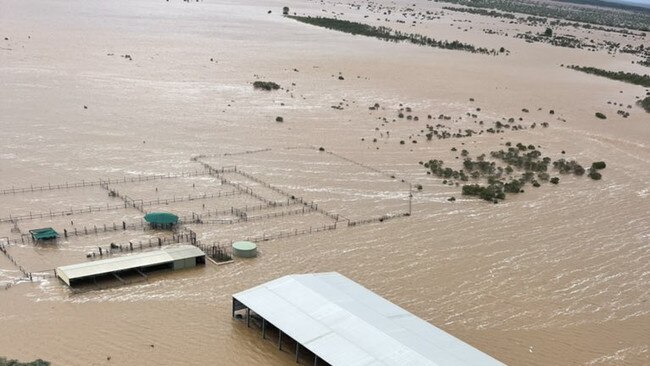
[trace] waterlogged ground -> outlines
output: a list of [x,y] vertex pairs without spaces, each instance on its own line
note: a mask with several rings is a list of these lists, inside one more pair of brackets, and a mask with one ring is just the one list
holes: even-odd
[[[13,358],[51,360],[55,365],[164,364],[287,365],[292,357],[230,317],[231,294],[293,272],[338,271],[428,321],[498,359],[512,365],[644,365],[650,363],[650,200],[650,128],[646,113],[633,104],[643,88],[572,71],[558,65],[575,64],[647,74],[631,55],[552,47],[482,31],[525,32],[531,25],[509,24],[498,19],[451,12],[411,25],[412,16],[392,13],[390,26],[436,37],[511,51],[509,56],[488,56],[390,43],[324,30],[280,17],[284,5],[299,14],[326,15],[383,25],[376,12],[343,4],[302,2],[61,1],[0,2],[0,156],[1,188],[195,171],[202,166],[189,158],[199,155],[212,166],[234,166],[329,212],[354,220],[407,211],[409,183],[424,189],[414,190],[411,217],[259,243],[259,258],[152,276],[148,281],[75,294],[50,275],[54,266],[84,261],[86,253],[111,242],[154,241],[164,233],[138,229],[70,237],[54,248],[24,244],[9,245],[8,252],[34,273],[34,282],[25,282],[15,264],[0,255],[0,354]],[[585,166],[602,159],[608,163],[601,180],[561,175],[559,185],[525,186],[525,192],[496,205],[461,196],[459,187],[444,185],[417,163],[438,158],[456,170],[462,166],[461,148],[473,157],[503,148],[506,141],[534,144],[549,158],[575,159]],[[49,211],[121,203],[96,186],[79,189],[0,196],[1,217],[46,213],[47,218],[18,221],[18,232],[11,223],[0,223],[1,236],[14,241],[34,224],[72,229],[122,222],[140,223],[141,212],[132,208],[49,218]],[[177,197],[199,197],[233,190],[211,176],[117,185],[118,192],[146,201],[173,199],[171,203],[151,203],[147,210],[177,209],[183,216],[263,204],[249,195],[172,202]],[[205,243],[332,224],[333,219],[318,212],[234,224],[200,224],[191,226]],[[446,131],[476,129],[473,137],[426,140],[427,125],[443,124]],[[638,44],[649,40],[595,31],[571,30],[578,35]],[[251,187],[270,200],[285,200],[284,196],[230,172],[225,177]],[[495,134],[478,131],[510,118],[527,128]],[[274,92],[254,91],[251,84],[257,80],[273,80],[284,88]],[[417,2],[394,5],[440,12],[441,3]],[[399,109],[409,106],[419,121],[398,118]],[[281,213],[282,208],[265,208],[259,214]],[[630,112],[629,119],[615,114],[621,107]],[[256,154],[222,155],[271,148]],[[595,111],[606,113],[608,120],[596,119]]]

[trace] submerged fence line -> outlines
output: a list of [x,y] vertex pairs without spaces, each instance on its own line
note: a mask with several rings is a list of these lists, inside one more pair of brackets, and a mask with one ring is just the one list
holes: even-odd
[[127,208],[125,204],[111,205],[107,203],[105,207],[104,205],[98,206],[89,206],[86,208],[72,208],[68,210],[43,212],[24,214],[23,215],[15,216],[10,215],[9,217],[0,218],[0,223],[5,222],[13,222],[25,220],[48,218],[53,218],[59,216],[69,216],[75,214],[89,213],[96,212],[114,210]]
[[[323,150],[314,146],[292,146],[284,148],[287,150],[317,150],[328,154],[342,160],[376,173],[383,175],[392,179],[398,179],[395,175],[390,174],[373,167],[346,157],[330,151]],[[261,179],[241,170],[235,166],[230,168],[228,172],[235,173],[274,191],[284,196],[301,203],[306,203],[301,197],[296,197],[268,183]],[[408,212],[403,216],[409,216],[411,213],[412,197],[412,183],[403,179],[399,179],[401,183],[409,186],[408,193]],[[199,163],[212,174],[215,172],[225,172],[224,168],[216,169],[209,164],[201,160],[202,156],[198,156],[193,159]],[[313,201],[309,204],[313,206],[321,213],[338,222],[341,215],[319,208]],[[273,150],[269,148],[267,149],[258,150],[243,152],[249,154]],[[375,221],[389,216],[385,215],[381,217],[368,219]],[[345,219],[349,224],[350,220]],[[217,177],[220,174],[216,173]],[[222,177],[222,183],[224,178]],[[251,189],[245,186],[247,189]]]
[[233,172],[247,178],[259,184],[280,194],[287,197],[291,198],[295,198],[294,196],[260,179],[240,170]]
[[[27,280],[32,281],[32,274],[29,272],[16,261],[12,255],[8,253],[6,246],[2,243],[0,243],[0,251],[8,258],[10,262],[14,264],[23,275],[23,278],[15,279],[8,283],[3,287],[7,290],[17,283],[23,280]],[[6,238],[2,238],[8,243],[10,241]]]
[[158,205],[189,201],[202,200],[225,197],[235,196],[243,193],[237,190],[227,191],[220,191],[210,194],[205,193],[197,195],[187,194],[189,195],[175,196],[171,198],[158,198],[153,200],[145,201],[141,199],[136,199],[132,198],[127,195],[123,195],[118,191],[114,190],[110,190],[110,194],[125,201],[125,206],[129,206],[135,208],[143,213],[146,213],[143,207],[148,207]]
[[322,214],[336,221],[339,221],[339,215],[322,209],[323,208],[318,208],[318,204],[306,201],[301,197],[297,197],[286,192],[268,183],[245,172],[238,170],[236,166],[232,167],[217,169],[214,168],[210,165],[197,159],[196,161],[203,165],[203,166],[210,174],[220,178],[223,184],[228,184],[232,185],[248,194],[269,204],[278,204],[279,201],[271,201],[253,192],[253,190],[249,187],[239,183],[235,183],[223,177],[221,174],[225,172],[238,174],[280,194],[295,202],[310,206],[310,207],[315,209]]
[[200,159],[212,157],[234,156],[250,154],[254,154],[264,152],[270,151],[273,149],[271,148],[263,148],[265,149],[249,150],[231,153],[213,154],[203,154],[191,157],[190,161],[199,161]]
[[290,206],[297,205],[297,203],[288,201],[286,202],[282,202],[249,206],[248,205],[241,207],[231,207],[230,209],[218,210],[209,211],[200,213],[194,213],[192,214],[202,221],[205,218],[228,215],[234,215],[238,212],[247,212],[259,211],[267,209],[271,209],[279,207],[286,207]]
[[322,214],[329,217],[334,220],[338,222],[339,216],[338,214],[331,213],[325,210],[318,208],[318,205],[313,202],[308,203],[304,201],[302,197],[297,197],[286,192],[266,182],[247,173],[240,170],[237,170],[235,173],[239,174],[257,183],[278,193],[286,197],[290,200],[306,205],[308,205],[315,209]]
[[[258,220],[306,213],[316,211],[308,206],[303,206],[302,208],[292,211],[283,211],[254,216],[248,216],[248,211],[245,209],[231,207],[231,209],[218,212],[218,213],[229,214],[239,217],[236,219],[222,219],[204,220],[200,214],[194,213],[183,215],[178,217],[178,225],[197,224],[232,224],[241,222]],[[65,238],[73,236],[77,237],[117,231],[138,230],[145,230],[151,227],[143,218],[136,222],[129,222],[123,221],[120,223],[113,222],[109,224],[94,224],[91,226],[72,226],[69,231],[66,227],[61,234]],[[20,244],[37,243],[29,234],[21,234],[20,239],[16,239],[2,238],[8,244]],[[281,204],[279,205],[266,205],[254,206],[247,209],[250,211],[258,211],[267,208],[280,207],[285,205]]]
[[[327,153],[338,158],[348,162],[355,165],[359,166],[374,172],[380,174],[384,175],[392,179],[398,179],[396,176],[388,173],[381,170],[360,162],[354,160],[338,154],[330,151],[324,151]],[[399,179],[402,183],[410,185],[412,183],[402,178]]]
[[[323,226],[310,226],[309,228],[288,230],[269,234],[264,233],[261,235],[244,237],[242,240],[250,241],[255,242],[261,242],[274,240],[283,238],[287,238],[321,232],[333,230],[337,229],[337,224],[332,224],[328,225],[324,224]],[[217,241],[212,245],[232,245],[236,240],[230,240],[228,241]],[[201,243],[197,241],[197,243]]]
[[[243,240],[255,242],[262,242],[311,234],[321,232],[335,230],[340,228],[353,227],[372,223],[383,222],[387,220],[409,216],[408,212],[399,214],[393,215],[386,215],[368,219],[352,221],[348,221],[346,225],[340,225],[336,222],[332,224],[319,226],[311,226],[308,228],[287,230],[268,234],[263,232],[262,235],[250,236],[238,240]],[[236,240],[217,241],[209,245],[205,245],[196,239],[196,233],[189,229],[185,229],[190,232],[190,244],[194,245],[200,248],[215,246],[220,247],[229,245],[231,246]]]
[[167,175],[140,175],[136,177],[126,177],[114,179],[101,179],[93,181],[87,181],[83,180],[80,182],[53,184],[48,183],[47,185],[24,187],[17,187],[7,188],[0,190],[0,195],[15,194],[31,192],[35,192],[56,190],[76,188],[96,186],[100,186],[102,184],[117,184],[152,181],[157,180],[172,179],[208,175],[207,171],[198,171],[175,174],[168,173]]
[[173,234],[171,238],[165,237],[148,238],[147,240],[133,240],[122,244],[110,243],[108,247],[97,246],[97,251],[93,250],[92,252],[86,253],[86,258],[93,259],[98,258],[102,258],[105,256],[109,257],[116,253],[127,252],[132,252],[139,249],[141,251],[148,248],[153,248],[157,247],[160,248],[164,246],[182,243],[192,243],[192,238],[189,233],[179,233],[177,234]]
[[[370,223],[381,222],[391,219],[410,216],[406,213],[397,215],[377,217],[370,219],[347,222],[349,223],[343,226],[337,224],[337,223],[315,227],[311,226],[307,229],[297,229],[285,231],[281,231],[273,234],[263,234],[260,236],[247,237],[243,240],[253,241],[254,242],[267,241],[284,238],[288,238],[298,236],[327,231],[335,230],[340,228],[357,226]],[[232,240],[229,242],[232,244]]]
[[207,169],[209,174],[216,177],[220,179],[221,183],[233,186],[234,188],[259,200],[268,204],[272,204],[277,203],[277,201],[273,201],[266,198],[254,192],[252,188],[240,183],[236,183],[226,178],[222,174],[224,173],[237,172],[237,167],[223,167],[220,169],[216,169],[204,162],[197,160],[201,164]]
[[[391,178],[396,179],[394,175],[390,174],[379,169],[346,157],[328,150],[322,149],[312,145],[307,146],[289,146],[282,148],[285,150],[298,150],[317,151],[324,152],[340,159],[369,170],[386,176]],[[208,155],[201,155],[197,156],[192,159],[194,161],[200,162],[200,159],[208,157],[231,156],[249,154],[253,154],[271,151],[274,150],[271,148],[264,148],[266,149],[253,150],[234,153],[225,153],[221,155],[216,154]],[[249,176],[242,172],[237,172],[254,180],[257,179]],[[411,183],[401,178],[402,183],[410,184]]]
[[[304,215],[314,213],[322,213],[320,209],[309,205],[304,205],[299,209],[287,211],[282,211],[253,216],[248,216],[246,211],[234,208],[230,211],[226,210],[222,211],[226,214],[230,213],[238,218],[222,219],[204,219],[199,215],[195,213],[179,217],[178,224],[181,225],[193,224],[200,225],[228,225],[295,215]],[[93,235],[107,232],[145,230],[151,226],[142,219],[140,221],[128,223],[123,221],[119,224],[114,223],[108,224],[93,225],[92,227],[84,226],[83,229],[75,227],[70,230],[63,229],[63,238]],[[360,220],[352,220],[341,217],[341,220],[335,220],[331,226],[334,228],[359,226],[365,224],[381,222],[397,218],[411,216],[407,212],[391,215],[386,215]],[[8,246],[12,244],[18,245],[38,242],[28,234],[22,234],[20,239],[14,239],[2,238]],[[265,208],[265,206],[255,206],[252,211],[256,211]],[[178,234],[173,234],[171,238],[175,238]],[[346,225],[338,225],[343,221]],[[149,245],[151,245],[151,239],[149,239]],[[4,253],[7,254],[5,249]]]
[[171,199],[168,198],[164,199],[158,199],[149,201],[141,202],[140,205],[141,207],[148,206],[152,206],[156,205],[173,203],[189,201],[202,200],[208,199],[225,197],[234,196],[242,194],[242,193],[236,190],[226,192],[222,192],[220,191],[216,193],[210,194],[194,195],[193,197],[191,194],[186,196],[175,196]]
[[243,193],[236,190],[226,192],[219,192],[212,194],[192,195],[158,199],[147,201],[143,201],[139,199],[133,199],[126,195],[120,195],[119,192],[116,192],[114,197],[121,199],[124,203],[112,205],[108,204],[99,206],[90,206],[82,208],[72,208],[68,210],[32,213],[16,216],[12,216],[0,218],[0,223],[5,222],[12,222],[35,219],[52,218],[60,216],[69,216],[78,214],[117,210],[119,209],[134,208],[145,214],[144,207],[181,202],[216,198],[232,196],[238,195]]
[[357,226],[365,224],[380,222],[383,222],[392,219],[404,217],[409,217],[411,213],[405,212],[403,213],[396,214],[390,215],[384,215],[377,217],[370,218],[361,220],[348,220],[347,226],[350,227]]
[[[336,222],[335,224],[316,226],[310,226],[309,228],[288,230],[286,231],[282,231],[269,234],[263,233],[262,235],[252,236],[248,236],[240,240],[259,242],[269,241],[283,238],[287,238],[333,230],[337,229]],[[216,241],[211,244],[204,244],[200,241],[196,239],[196,233],[188,229],[190,237],[189,243],[201,249],[211,247],[231,247],[234,242],[239,240]]]
[[238,218],[234,219],[216,219],[200,220],[194,224],[232,224],[251,221],[257,221],[261,220],[287,216],[292,216],[302,214],[308,214],[316,211],[308,206],[303,206],[302,209],[295,210],[291,211],[283,211],[266,214],[262,215],[252,216],[248,216],[245,212],[237,213]]

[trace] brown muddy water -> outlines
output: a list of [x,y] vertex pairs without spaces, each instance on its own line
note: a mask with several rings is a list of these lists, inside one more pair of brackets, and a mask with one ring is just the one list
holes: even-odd
[[[514,30],[517,26],[490,18],[448,13],[435,20],[400,27],[441,38],[510,49],[510,56],[488,56],[394,44],[324,30],[281,18],[281,7],[312,15],[337,13],[378,25],[377,14],[340,3],[217,1],[16,1],[0,0],[0,189],[201,170],[201,166],[189,158],[199,155],[212,166],[233,166],[333,213],[355,220],[407,210],[408,183],[423,185],[414,195],[411,217],[259,243],[259,258],[152,276],[149,281],[75,294],[49,274],[54,266],[84,261],[86,253],[111,242],[143,241],[169,234],[142,229],[101,233],[61,239],[56,247],[27,244],[9,245],[9,251],[24,268],[37,274],[33,283],[20,281],[21,273],[5,256],[0,256],[0,355],[27,360],[41,357],[59,365],[288,365],[292,357],[230,317],[231,294],[287,274],[336,270],[428,321],[509,365],[650,365],[650,117],[633,104],[644,88],[587,75],[558,66],[571,63],[647,74],[629,55],[558,48],[482,33],[483,28]],[[534,144],[553,159],[564,157],[588,165],[600,159],[608,162],[601,181],[562,175],[560,185],[545,184],[495,205],[461,196],[459,187],[449,187],[427,174],[418,162],[438,158],[459,169],[461,163],[452,147],[467,149],[473,157],[502,147],[506,141]],[[70,229],[141,220],[141,212],[131,208],[49,217],[49,212],[121,203],[97,187],[0,196],[0,217],[46,213],[45,218],[0,223],[0,237],[15,239],[33,227],[47,226]],[[207,243],[331,224],[331,217],[313,213],[228,225],[194,225],[201,241]],[[212,176],[117,184],[120,193],[148,202],[231,191]],[[477,113],[485,122],[522,117],[525,124],[548,122],[550,127],[427,142],[423,132],[427,123],[442,123],[453,130],[479,127],[466,113]],[[182,215],[261,205],[259,198],[240,196],[149,205],[153,209],[176,210]],[[269,93],[253,90],[251,83],[257,79],[277,81],[285,89]],[[420,121],[395,120],[400,103],[411,107]],[[234,174],[269,200],[285,199]],[[648,44],[648,38],[628,40],[594,32],[588,36]],[[415,2],[416,10],[440,10],[441,4]],[[318,146],[369,167],[317,151]],[[626,120],[615,113],[620,108],[632,113]],[[607,114],[607,121],[594,118],[595,110]],[[225,154],[271,148],[252,154]],[[453,118],[438,122],[440,113]]]

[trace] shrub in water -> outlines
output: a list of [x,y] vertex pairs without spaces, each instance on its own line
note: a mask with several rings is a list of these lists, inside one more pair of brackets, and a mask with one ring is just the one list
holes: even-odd
[[254,88],[257,89],[268,90],[266,91],[276,90],[280,88],[280,85],[274,82],[256,81],[253,84]]
[[599,161],[597,162],[593,162],[592,165],[592,169],[595,170],[605,169],[606,167],[606,163],[603,161]]
[[602,175],[598,172],[595,170],[590,170],[589,177],[594,180],[600,180],[602,177]]

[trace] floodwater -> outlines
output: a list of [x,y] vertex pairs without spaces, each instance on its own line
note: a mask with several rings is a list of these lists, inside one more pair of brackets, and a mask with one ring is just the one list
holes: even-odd
[[[50,275],[53,266],[81,261],[96,246],[151,238],[163,234],[141,230],[88,235],[62,240],[57,248],[19,244],[9,246],[10,253],[29,271],[38,272],[34,282],[19,282],[0,292],[0,355],[25,360],[44,358],[56,365],[164,364],[287,365],[293,357],[230,316],[231,294],[287,274],[326,271],[339,272],[503,362],[514,365],[650,365],[650,118],[633,102],[647,93],[640,87],[575,72],[558,65],[571,63],[647,74],[631,55],[560,48],[482,33],[484,27],[511,31],[519,26],[472,15],[448,13],[436,20],[400,27],[441,38],[510,49],[510,56],[488,56],[394,44],[315,28],[280,17],[282,5],[309,15],[340,13],[377,25],[377,15],[339,3],[218,1],[14,1],[0,0],[0,189],[158,174],[193,172],[202,167],[190,158],[202,154],[213,167],[234,166],[330,212],[356,220],[408,210],[407,182],[424,186],[414,194],[410,217],[259,243],[259,258],[152,276],[147,282],[75,294]],[[601,181],[562,175],[560,184],[531,188],[496,205],[460,196],[460,190],[428,175],[418,162],[438,158],[457,168],[462,160],[451,148],[467,149],[472,156],[503,148],[506,141],[536,144],[549,157],[575,159],[586,166],[599,159],[608,162]],[[97,187],[0,196],[1,217],[118,203]],[[243,225],[205,225],[195,228],[204,243],[331,224],[329,217],[313,213],[250,222]],[[120,192],[148,201],[228,191],[216,178],[203,177],[119,185]],[[451,130],[479,127],[466,113],[477,113],[485,122],[522,117],[525,124],[548,122],[550,127],[427,142],[423,132],[427,123],[445,123]],[[125,208],[70,216],[19,221],[21,234],[35,225],[78,227],[140,220],[138,210]],[[259,200],[248,197],[231,201],[209,200],[150,206],[159,209],[176,207],[183,214],[259,204]],[[17,267],[0,255],[0,284],[21,278]],[[257,79],[277,81],[285,89],[269,93],[253,90],[251,83]],[[412,108],[419,121],[395,119],[401,103]],[[20,238],[11,223],[2,222],[0,237]],[[602,37],[638,44],[649,39],[625,39],[607,34]],[[422,1],[415,8],[439,10],[441,5]],[[361,165],[318,151],[321,146]],[[631,112],[629,119],[616,114],[618,108]],[[608,120],[595,119],[594,111],[606,113]],[[257,154],[222,155],[264,149]],[[439,114],[451,116],[451,120],[438,122]]]

